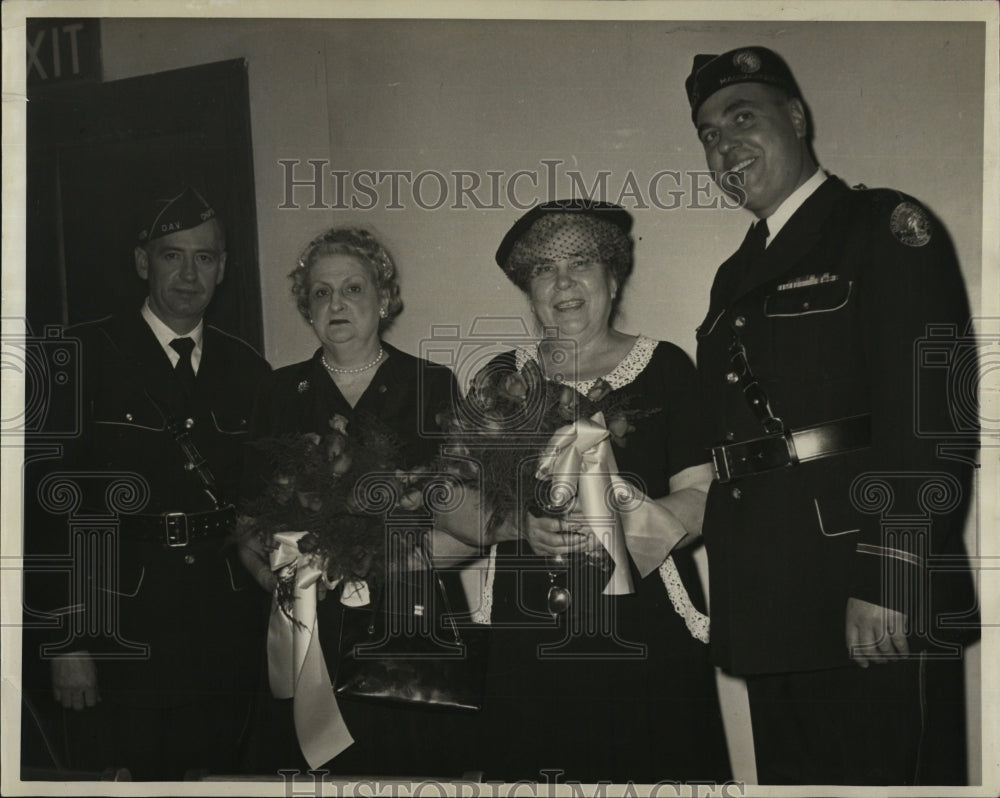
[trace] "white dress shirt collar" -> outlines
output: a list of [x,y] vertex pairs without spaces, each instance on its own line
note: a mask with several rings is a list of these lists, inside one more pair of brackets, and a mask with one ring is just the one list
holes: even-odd
[[141,309],[141,314],[169,359],[172,366],[176,367],[180,357],[179,353],[170,346],[170,342],[179,337],[189,337],[193,340],[195,345],[191,357],[193,371],[197,374],[200,364],[204,332],[204,320],[200,320],[196,327],[184,336],[180,336],[159,319],[151,309],[147,298]]
[[791,217],[802,205],[826,180],[827,176],[821,168],[817,168],[816,172],[781,203],[774,213],[766,219],[769,236],[764,246],[769,246],[774,239]]

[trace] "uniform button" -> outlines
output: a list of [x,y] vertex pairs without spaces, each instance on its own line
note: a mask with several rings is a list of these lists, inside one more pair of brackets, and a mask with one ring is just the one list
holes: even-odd
[[735,438],[735,433],[731,431],[727,431],[725,434],[725,439],[728,441],[733,441]]
[[803,301],[802,306],[803,310],[808,310],[810,307],[810,303],[807,301]]
[[734,320],[734,326],[741,329],[746,326],[746,318],[742,315],[738,315]]
[[380,394],[385,394],[387,391],[387,386],[383,384],[379,386],[378,390]]
[[733,499],[738,500],[741,498],[742,493],[740,489],[736,487],[734,487],[731,492]]
[[196,559],[193,555],[189,554],[184,556],[184,560],[185,564],[190,565],[195,563]]
[[739,381],[739,377],[737,373],[733,371],[731,371],[726,374],[726,379],[728,383],[733,384],[737,383]]
[[126,413],[125,415],[125,419],[130,422],[133,421],[134,416],[130,413]]
[[193,418],[187,418],[184,423],[185,427],[189,429],[193,428],[195,422]]

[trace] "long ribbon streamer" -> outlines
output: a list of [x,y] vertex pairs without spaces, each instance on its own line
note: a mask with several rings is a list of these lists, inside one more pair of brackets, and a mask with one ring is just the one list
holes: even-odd
[[556,431],[536,472],[538,478],[551,477],[558,488],[576,494],[577,506],[573,516],[580,516],[593,530],[612,559],[615,569],[602,592],[608,595],[621,595],[635,592],[628,564],[629,554],[642,578],[659,568],[674,546],[685,534],[683,527],[670,511],[659,505],[619,475],[603,414],[599,413],[588,419],[581,419]]
[[295,618],[289,618],[273,599],[268,631],[268,669],[270,688],[275,698],[292,698],[295,730],[302,753],[311,768],[317,768],[349,747],[354,741],[339,710],[319,640],[317,622],[317,583],[323,576],[323,570],[315,557],[300,553],[297,542],[307,532],[285,532],[274,535],[278,547],[269,554],[272,571],[284,575],[294,574],[294,598],[290,611]]

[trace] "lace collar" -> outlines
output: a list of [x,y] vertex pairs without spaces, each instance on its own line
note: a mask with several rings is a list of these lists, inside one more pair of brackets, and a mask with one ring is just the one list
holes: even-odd
[[[595,385],[599,379],[603,379],[613,390],[617,390],[629,384],[648,366],[658,342],[640,334],[628,353],[613,370],[603,377],[585,381],[566,381],[564,382],[585,396]],[[528,360],[538,361],[538,342],[515,350],[516,368],[520,371]]]

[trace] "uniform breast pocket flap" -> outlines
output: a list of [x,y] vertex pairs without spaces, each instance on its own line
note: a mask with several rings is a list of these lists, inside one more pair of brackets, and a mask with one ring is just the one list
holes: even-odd
[[248,433],[249,428],[247,414],[243,414],[213,410],[211,414],[215,428],[219,432],[228,435],[242,435]]
[[835,312],[847,306],[853,287],[853,281],[838,281],[829,282],[779,290],[766,297],[764,304],[764,315],[770,317],[792,317]]
[[93,417],[96,424],[124,432],[129,429],[159,432],[165,430],[165,422],[162,414],[143,397],[136,397],[111,395],[101,397],[94,404]]
[[99,589],[109,594],[125,598],[134,598],[138,596],[142,588],[146,573],[145,567],[140,565],[129,566],[121,565],[118,570],[117,578],[108,585],[100,586]]

